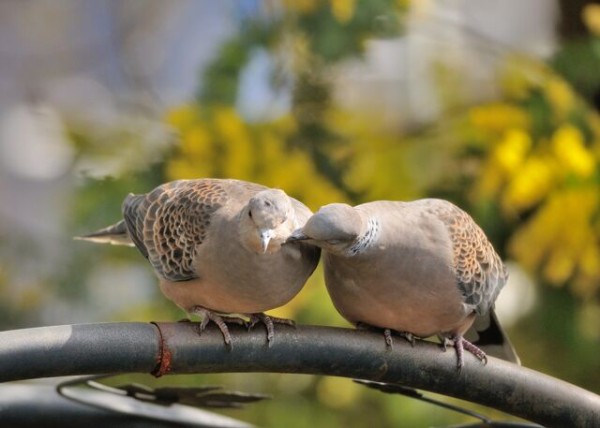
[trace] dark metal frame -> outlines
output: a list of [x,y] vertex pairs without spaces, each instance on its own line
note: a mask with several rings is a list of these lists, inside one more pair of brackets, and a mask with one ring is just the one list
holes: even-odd
[[194,323],[107,323],[58,326],[0,332],[0,382],[68,375],[136,373],[151,373],[157,376],[169,374],[233,372],[258,372],[297,373],[338,376],[397,384],[443,394],[487,406],[546,426],[567,427],[581,427],[600,426],[600,396],[586,390],[527,368],[492,358],[484,365],[469,353],[465,357],[465,367],[459,372],[456,368],[456,357],[454,351],[443,352],[437,344],[419,340],[413,347],[401,338],[396,339],[392,349],[386,346],[382,335],[372,332],[339,328],[303,326],[294,327],[277,325],[273,343],[268,346],[264,329],[257,326],[249,331],[240,326],[230,325],[233,343],[231,348],[225,346],[220,332],[211,326],[199,337]]

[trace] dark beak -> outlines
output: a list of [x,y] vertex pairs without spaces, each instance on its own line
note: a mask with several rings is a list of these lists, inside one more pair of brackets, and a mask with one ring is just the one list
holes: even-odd
[[298,229],[292,233],[286,240],[286,243],[294,242],[298,241],[302,241],[310,239],[308,236],[303,233],[302,229]]

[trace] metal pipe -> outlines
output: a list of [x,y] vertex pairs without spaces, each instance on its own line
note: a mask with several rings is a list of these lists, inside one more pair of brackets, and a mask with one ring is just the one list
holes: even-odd
[[49,327],[0,333],[0,381],[63,375],[139,372],[158,375],[169,374],[229,372],[262,372],[295,373],[338,376],[399,384],[451,396],[487,406],[551,427],[577,427],[600,426],[600,396],[544,374],[490,357],[486,366],[470,354],[465,355],[465,367],[458,373],[454,351],[442,352],[437,344],[418,340],[414,347],[398,337],[392,349],[386,346],[382,335],[372,332],[337,328],[301,326],[295,327],[277,325],[273,343],[268,346],[264,329],[257,327],[250,331],[235,325],[230,326],[233,342],[232,349],[225,346],[220,332],[211,326],[199,337],[194,323],[160,323],[154,324],[126,323],[122,324],[98,324]]
[[138,372],[151,372],[159,362],[160,337],[155,325],[144,323],[101,323],[44,327],[0,332],[0,382],[16,380],[69,375]]

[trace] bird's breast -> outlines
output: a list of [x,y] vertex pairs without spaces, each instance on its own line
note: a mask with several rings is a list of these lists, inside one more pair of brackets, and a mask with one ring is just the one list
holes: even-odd
[[326,284],[334,305],[345,318],[354,323],[359,322],[400,331],[407,331],[420,336],[429,336],[461,322],[468,315],[457,285],[454,273],[445,257],[417,248],[402,250],[402,256],[390,254],[389,250],[382,249],[380,254],[373,254],[368,257],[357,257],[345,258],[330,256],[324,257]]
[[262,312],[285,304],[298,293],[314,269],[317,260],[310,260],[299,254],[298,250],[283,248],[275,253],[256,253],[248,250],[241,245],[216,246],[203,244],[203,248],[198,249],[194,265],[198,278],[189,281],[175,282],[161,281],[161,289],[164,295],[186,311],[195,306],[201,306],[215,311],[227,313],[249,313]]

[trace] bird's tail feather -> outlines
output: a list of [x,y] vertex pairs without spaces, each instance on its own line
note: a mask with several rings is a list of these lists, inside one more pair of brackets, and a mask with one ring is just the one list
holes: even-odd
[[465,336],[466,337],[489,355],[509,361],[520,365],[520,360],[508,336],[500,324],[493,308],[484,316],[478,316],[475,321],[472,327]]
[[126,225],[124,220],[119,221],[119,222],[86,235],[77,236],[73,239],[89,241],[96,243],[118,245],[135,246],[129,236]]

